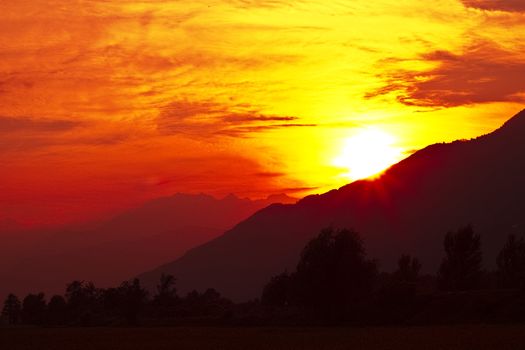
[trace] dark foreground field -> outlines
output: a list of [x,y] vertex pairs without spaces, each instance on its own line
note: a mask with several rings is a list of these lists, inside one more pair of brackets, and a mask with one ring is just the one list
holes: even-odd
[[18,350],[25,349],[66,349],[70,350],[97,349],[119,350],[124,349],[243,349],[322,349],[421,350],[446,350],[463,349],[488,350],[525,349],[525,326],[445,326],[439,327],[386,328],[196,328],[84,328],[80,329],[68,328],[24,328],[0,329],[0,349]]

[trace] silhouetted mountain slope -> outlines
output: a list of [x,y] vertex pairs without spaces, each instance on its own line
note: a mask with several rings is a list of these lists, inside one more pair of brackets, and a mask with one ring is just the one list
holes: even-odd
[[162,272],[176,276],[179,289],[183,291],[213,287],[230,297],[240,300],[259,296],[264,283],[274,274],[295,268],[299,254],[305,243],[326,226],[347,227],[357,229],[362,235],[370,257],[377,258],[383,269],[390,270],[403,252],[417,256],[423,262],[423,270],[435,272],[443,255],[442,240],[447,231],[471,223],[481,235],[486,266],[495,265],[495,257],[510,232],[525,231],[525,111],[522,111],[494,133],[476,139],[429,146],[390,168],[383,176],[374,180],[358,181],[324,194],[306,197],[294,205],[273,205],[258,212],[218,238],[190,251],[179,259],[140,276],[149,286],[153,286]]
[[[111,286],[119,283],[138,271],[149,269],[180,256],[189,249],[214,238],[260,209],[272,203],[271,199],[251,201],[230,195],[222,199],[216,199],[207,195],[176,194],[170,197],[160,198],[146,203],[141,207],[130,210],[104,222],[92,226],[89,230],[73,229],[50,231],[21,232],[1,235],[0,256],[0,296],[12,291],[19,293],[42,291],[49,293],[63,292],[65,284],[75,279],[93,281],[100,286]],[[281,200],[293,201],[293,198],[281,197]]]

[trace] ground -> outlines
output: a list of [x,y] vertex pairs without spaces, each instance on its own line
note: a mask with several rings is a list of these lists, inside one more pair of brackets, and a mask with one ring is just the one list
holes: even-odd
[[525,346],[525,326],[481,326],[460,326],[369,328],[213,328],[199,327],[187,328],[183,327],[167,328],[0,328],[0,349],[19,350],[36,349],[40,350],[55,349],[81,350],[86,349],[105,349],[109,350],[132,349],[153,349],[157,350],[170,349],[238,350],[279,349],[287,350],[326,349],[335,350],[339,349],[378,350],[454,350],[458,349],[467,350],[506,350],[511,349],[522,350]]

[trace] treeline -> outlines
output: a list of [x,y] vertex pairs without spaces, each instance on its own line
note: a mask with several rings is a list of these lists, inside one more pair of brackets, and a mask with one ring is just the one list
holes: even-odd
[[125,281],[117,288],[96,288],[93,282],[75,281],[67,285],[64,296],[60,295],[53,295],[47,303],[44,293],[28,294],[22,301],[13,294],[8,295],[4,303],[2,315],[6,322],[11,325],[22,324],[26,325],[71,326],[120,325],[138,325],[140,320],[156,321],[160,324],[167,323],[172,323],[180,319],[186,320],[203,318],[210,319],[227,317],[233,304],[211,288],[202,293],[193,290],[184,297],[179,297],[175,287],[175,277],[168,275],[162,275],[157,288],[156,294],[150,298],[147,291],[142,287],[139,280]]
[[327,229],[307,244],[302,253],[296,269],[293,273],[284,272],[272,278],[263,290],[261,302],[273,310],[276,319],[286,318],[314,322],[340,322],[366,324],[464,322],[508,322],[525,321],[525,241],[523,237],[509,236],[497,259],[497,270],[490,272],[482,270],[481,238],[470,225],[446,234],[443,242],[444,256],[436,275],[420,275],[422,265],[416,257],[404,254],[399,258],[397,271],[390,273],[380,273],[376,262],[367,258],[363,243],[358,233],[345,229],[339,230]]
[[295,271],[282,273],[272,278],[263,289],[261,299],[236,305],[211,288],[202,293],[194,291],[181,298],[176,291],[176,279],[169,275],[162,275],[153,295],[149,295],[137,279],[124,282],[116,288],[96,288],[92,282],[75,281],[67,285],[64,295],[54,295],[48,301],[43,293],[26,295],[22,300],[11,293],[5,300],[2,312],[4,323],[12,324],[63,326],[117,325],[146,323],[150,325],[183,324],[231,324],[240,325],[275,324],[410,324],[464,322],[525,322],[525,241],[523,237],[510,236],[497,258],[497,270],[490,272],[482,270],[481,239],[470,225],[444,235],[444,259],[435,275],[421,275],[422,266],[417,258],[409,255],[400,255],[397,271],[390,273],[380,272],[377,262],[368,258],[362,240],[357,232],[345,229],[337,230],[330,228],[324,230],[304,247]]

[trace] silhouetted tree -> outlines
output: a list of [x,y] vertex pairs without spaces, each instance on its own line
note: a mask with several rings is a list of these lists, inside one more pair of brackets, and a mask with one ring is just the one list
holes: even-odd
[[93,316],[98,311],[99,305],[99,292],[92,282],[78,281],[74,281],[66,286],[66,290],[65,297],[67,305],[68,322],[76,323],[80,323],[84,325],[89,325],[93,323]]
[[17,296],[13,294],[9,294],[5,299],[2,312],[2,316],[6,317],[9,324],[13,325],[19,323],[21,316],[21,310],[22,308],[21,303]]
[[197,317],[220,318],[230,315],[232,303],[229,299],[223,298],[219,292],[212,288],[208,288],[204,293],[200,293],[194,290],[181,299],[180,308],[180,314],[184,317]]
[[224,316],[231,304],[232,304],[230,300],[223,298],[221,294],[217,290],[213,288],[208,288],[201,296],[202,313],[205,315],[210,316],[220,317]]
[[103,310],[104,317],[106,322],[112,323],[117,319],[121,317],[121,297],[119,288],[107,288],[100,291],[99,299]]
[[402,255],[398,261],[398,270],[394,274],[397,281],[406,282],[416,282],[418,278],[420,269],[421,269],[421,265],[418,259],[414,258],[409,255]]
[[367,260],[362,241],[355,231],[344,229],[336,231],[331,227],[322,231],[319,236],[310,241],[303,250],[296,270],[293,295],[298,304],[309,307],[330,317],[343,313],[352,306],[356,305],[356,301],[370,293],[372,289],[377,272],[376,263]]
[[380,290],[378,294],[378,300],[382,308],[382,313],[384,317],[393,320],[398,320],[406,316],[406,313],[412,309],[416,300],[417,284],[419,277],[419,273],[421,266],[418,259],[414,258],[409,255],[402,255],[398,261],[398,269],[392,275],[384,274],[381,276],[383,277]]
[[159,284],[157,286],[157,294],[154,296],[152,304],[155,309],[156,316],[161,318],[168,317],[174,317],[176,313],[176,309],[180,301],[175,286],[176,279],[172,275],[168,275],[162,274],[160,278]]
[[509,288],[525,288],[525,241],[523,237],[518,238],[514,235],[510,235],[505,245],[497,257],[498,275],[499,282],[502,287]]
[[210,304],[218,302],[221,298],[221,294],[216,290],[213,288],[208,288],[202,295],[201,297],[202,301],[206,304]]
[[184,301],[184,305],[186,309],[186,313],[189,315],[191,314],[195,314],[197,309],[198,309],[200,302],[200,295],[198,291],[194,290],[193,290],[187,294],[183,301]]
[[275,276],[267,283],[263,290],[261,298],[261,303],[267,306],[282,307],[287,305],[290,303],[290,299],[291,285],[292,281],[290,275],[286,272]]
[[444,242],[444,247],[446,255],[440,267],[438,277],[440,288],[447,290],[454,290],[459,291],[472,289],[478,287],[480,282],[482,257],[481,248],[481,240],[479,235],[475,234],[471,225],[461,228],[455,232],[448,232],[445,237]]
[[155,299],[161,299],[165,297],[174,298],[178,297],[177,296],[177,292],[175,286],[176,280],[173,275],[166,274],[162,274],[160,278],[159,284],[157,286],[157,293],[155,297]]
[[137,324],[138,316],[142,310],[147,300],[147,291],[141,287],[139,279],[134,279],[132,282],[126,281],[122,283],[118,289],[119,304],[119,308],[120,314],[124,317],[128,324],[133,325]]
[[47,315],[48,313],[47,322],[55,325],[65,324],[67,321],[67,305],[65,299],[60,295],[54,295],[50,300],[48,304],[48,308]]
[[46,311],[46,305],[45,296],[42,292],[38,294],[30,294],[25,297],[22,304],[22,320],[25,324],[38,325],[44,323]]

